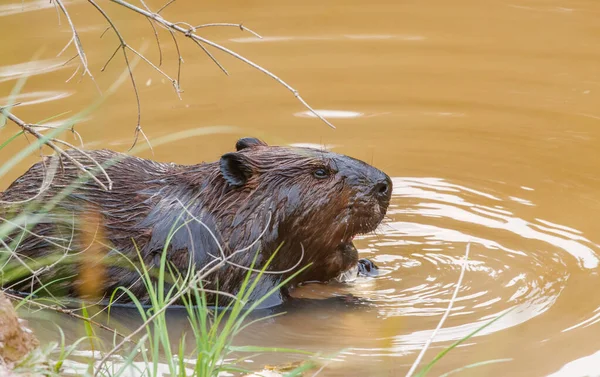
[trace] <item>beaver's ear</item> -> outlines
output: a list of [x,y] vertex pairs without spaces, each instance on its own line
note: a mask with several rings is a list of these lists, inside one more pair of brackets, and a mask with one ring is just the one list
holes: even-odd
[[243,149],[259,146],[268,146],[266,143],[256,138],[250,137],[245,137],[247,138],[242,138],[237,141],[236,144],[236,150],[239,151]]
[[234,186],[243,186],[252,175],[252,169],[248,160],[247,157],[239,153],[227,153],[222,156],[220,160],[220,170],[222,175],[229,185]]

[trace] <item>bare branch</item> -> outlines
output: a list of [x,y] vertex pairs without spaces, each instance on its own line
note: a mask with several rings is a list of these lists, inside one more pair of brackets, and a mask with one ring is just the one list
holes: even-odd
[[[81,136],[78,131],[75,130],[74,126],[69,129],[69,131],[73,133],[78,140],[80,144],[80,148],[84,149],[84,145],[83,140]],[[37,128],[53,129],[57,129],[61,128],[60,126],[56,126],[44,124],[32,124],[29,126]]]
[[[99,162],[94,159],[90,154],[79,148],[65,141],[59,139],[53,138],[49,140],[53,141],[51,142],[62,144],[80,153],[84,156],[97,167],[98,170],[102,172],[105,177],[109,178],[108,174]],[[112,188],[112,181],[111,183],[108,189]]]
[[[320,114],[313,109],[300,95],[298,91],[286,82],[273,73],[243,56],[221,45],[199,36],[194,33],[194,27],[184,22],[180,22],[174,23],[166,20],[159,14],[148,11],[133,5],[123,0],[111,0],[112,2],[123,6],[135,12],[153,20],[162,25],[168,28],[178,32],[191,39],[202,44],[210,46],[228,54],[258,70],[276,81],[290,91],[301,103],[305,107],[312,113],[332,128],[336,128]],[[179,25],[185,25],[189,26],[187,29]],[[93,0],[87,0],[93,4]]]
[[[131,66],[127,52],[129,50],[140,57],[154,69],[171,82],[177,95],[181,100],[181,71],[183,59],[175,33],[179,33],[190,39],[206,53],[209,57],[225,74],[229,75],[228,71],[208,49],[207,46],[217,49],[239,60],[270,77],[290,91],[304,107],[332,128],[336,128],[332,124],[316,111],[302,98],[297,90],[270,71],[239,54],[219,44],[195,34],[198,29],[213,27],[235,27],[250,33],[258,38],[263,38],[259,34],[240,23],[207,23],[194,26],[186,22],[170,22],[161,17],[159,13],[176,0],[170,0],[155,13],[149,7],[144,0],[140,0],[143,9],[123,0],[111,0],[111,1],[145,17],[151,25],[159,51],[159,62],[157,66],[135,49],[128,45],[114,22],[106,12],[98,4],[95,0],[87,0],[99,12],[109,24],[100,37],[102,38],[107,31],[112,29],[119,40],[119,44],[100,71],[104,71],[116,55],[119,49],[123,50],[123,54],[136,99],[137,113],[137,118],[133,148],[141,134],[152,150],[153,149],[141,126],[141,102],[138,87]],[[63,64],[69,63],[73,58],[79,58],[80,64],[69,78],[67,82],[77,75],[82,66],[81,78],[88,74],[100,92],[100,90],[89,68],[88,61],[75,25],[69,13],[62,0],[49,0],[65,15],[71,30],[72,36],[69,41],[57,55],[61,56],[73,43],[77,52],[76,56]],[[158,32],[155,24],[165,28],[170,33],[176,48],[178,57],[177,79],[173,78],[160,68],[163,61],[163,54]]]
[[[52,149],[61,157],[65,158],[75,165],[78,169],[87,175],[92,179],[103,189],[109,191],[112,187],[112,181],[104,169],[100,167],[100,170],[105,177],[108,183],[108,186],[98,179],[93,173],[89,171],[78,161],[56,145],[54,141],[56,139],[49,140],[42,134],[37,131],[32,125],[26,123],[8,111],[4,108],[0,108],[0,112],[5,116],[24,130],[38,139],[41,140]],[[95,165],[99,166],[97,162],[92,159]],[[74,148],[79,150],[81,152],[78,148]]]
[[141,132],[151,149],[152,147],[141,128],[141,106],[138,88],[131,67],[127,53],[126,49],[127,45],[124,39],[116,26],[112,20],[104,10],[93,0],[88,0],[88,2],[94,6],[102,15],[107,21],[119,40],[121,49],[122,49],[125,61],[129,74],[134,91],[137,107],[137,114],[136,137],[134,143],[132,147],[136,145],[137,139],[137,135]]

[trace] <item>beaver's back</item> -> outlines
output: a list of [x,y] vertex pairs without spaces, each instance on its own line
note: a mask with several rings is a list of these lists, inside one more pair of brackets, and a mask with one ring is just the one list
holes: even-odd
[[[102,165],[113,182],[113,192],[135,188],[145,181],[159,178],[181,168],[177,165],[161,163],[104,149],[100,150],[85,151],[85,155],[77,150],[68,150],[68,154],[79,162],[89,171],[93,171],[98,168],[86,155],[94,159],[98,164]],[[26,172],[12,183],[4,192],[0,192],[1,201],[14,202],[20,202],[37,196],[46,176],[51,179],[51,184],[41,197],[50,197],[55,195],[62,189],[72,184],[74,185],[79,177],[84,176],[80,169],[64,158],[61,160],[55,156],[46,156],[44,160],[35,164]],[[88,181],[74,190],[88,190],[93,191],[101,188],[92,181]],[[102,173],[96,173],[97,178],[107,186],[109,182]]]
[[[243,138],[236,143],[236,151],[223,154],[218,161],[188,166],[159,163],[106,151],[89,152],[102,164],[116,157],[116,161],[105,168],[113,181],[112,191],[106,191],[66,160],[64,169],[59,166],[50,186],[37,200],[44,206],[67,188],[66,194],[30,233],[15,232],[13,239],[18,245],[18,251],[34,259],[58,248],[61,253],[80,252],[84,258],[89,245],[73,239],[83,225],[75,221],[87,212],[97,213],[112,254],[120,264],[130,265],[122,256],[135,260],[139,254],[149,268],[159,263],[165,249],[168,262],[182,275],[186,275],[190,267],[198,273],[217,261],[220,267],[203,283],[210,302],[216,290],[234,294],[238,292],[251,266],[262,268],[267,260],[269,273],[264,275],[255,293],[257,297],[276,288],[279,282],[291,277],[302,265],[309,267],[294,278],[287,285],[305,281],[328,281],[357,264],[358,253],[353,243],[354,235],[373,231],[384,217],[391,198],[392,180],[383,172],[363,162],[341,154],[308,148],[269,146],[256,138]],[[107,293],[120,286],[128,287],[141,301],[148,297],[138,272],[109,264],[105,289]],[[3,195],[3,200],[16,201],[34,197],[43,180],[44,168],[39,163],[12,185]],[[80,153],[71,152],[91,170],[95,166]],[[87,179],[82,185],[69,187],[80,176]],[[54,274],[60,270],[54,266],[46,268]],[[0,210],[6,213],[11,206],[3,205]],[[27,204],[16,204],[17,211]]]
[[[90,213],[97,213],[99,220],[97,235],[104,235],[106,239],[93,240],[107,245],[105,252],[109,255],[119,253],[135,261],[138,250],[142,255],[145,263],[153,264],[154,254],[162,251],[163,244],[151,245],[158,250],[148,250],[155,233],[162,233],[163,242],[173,223],[159,226],[155,224],[144,226],[150,213],[167,197],[185,197],[181,194],[187,185],[184,178],[189,170],[201,174],[202,166],[188,166],[156,162],[107,150],[85,151],[85,153],[103,166],[112,181],[112,189],[108,191],[103,189],[73,164],[65,160],[60,163],[56,157],[48,157],[34,165],[0,194],[0,221],[16,224],[16,229],[6,241],[16,246],[15,252],[27,260],[42,259],[51,255],[59,256],[86,250],[90,247],[80,236]],[[107,287],[130,286],[139,276],[109,266],[110,271],[107,275],[111,278],[106,283]],[[57,265],[45,273],[47,278],[56,278],[76,272],[73,264],[61,266]],[[87,170],[92,171],[98,167],[86,156],[79,151],[68,151],[69,155],[77,159]],[[28,290],[34,282],[15,286],[21,290]],[[107,178],[101,173],[95,176],[108,186]],[[49,180],[49,184],[40,195],[45,178]],[[73,293],[69,283],[64,283],[69,295]],[[35,213],[49,212],[45,215],[35,219]],[[38,222],[30,230],[23,230],[31,225],[32,221]],[[164,219],[177,217],[164,212]],[[27,212],[27,218],[18,216]]]

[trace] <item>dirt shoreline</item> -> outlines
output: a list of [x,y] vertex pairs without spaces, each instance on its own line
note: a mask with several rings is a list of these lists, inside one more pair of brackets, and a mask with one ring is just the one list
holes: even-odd
[[10,300],[0,291],[0,375],[5,376],[16,376],[11,371],[19,361],[39,346],[38,340],[30,329],[26,327],[26,322],[18,317],[16,312]]

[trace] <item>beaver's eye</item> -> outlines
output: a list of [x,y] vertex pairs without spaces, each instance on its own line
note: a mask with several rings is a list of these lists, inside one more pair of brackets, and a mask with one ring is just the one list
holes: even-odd
[[329,176],[329,171],[323,168],[317,168],[313,173],[313,175],[317,178],[321,179],[325,178]]

